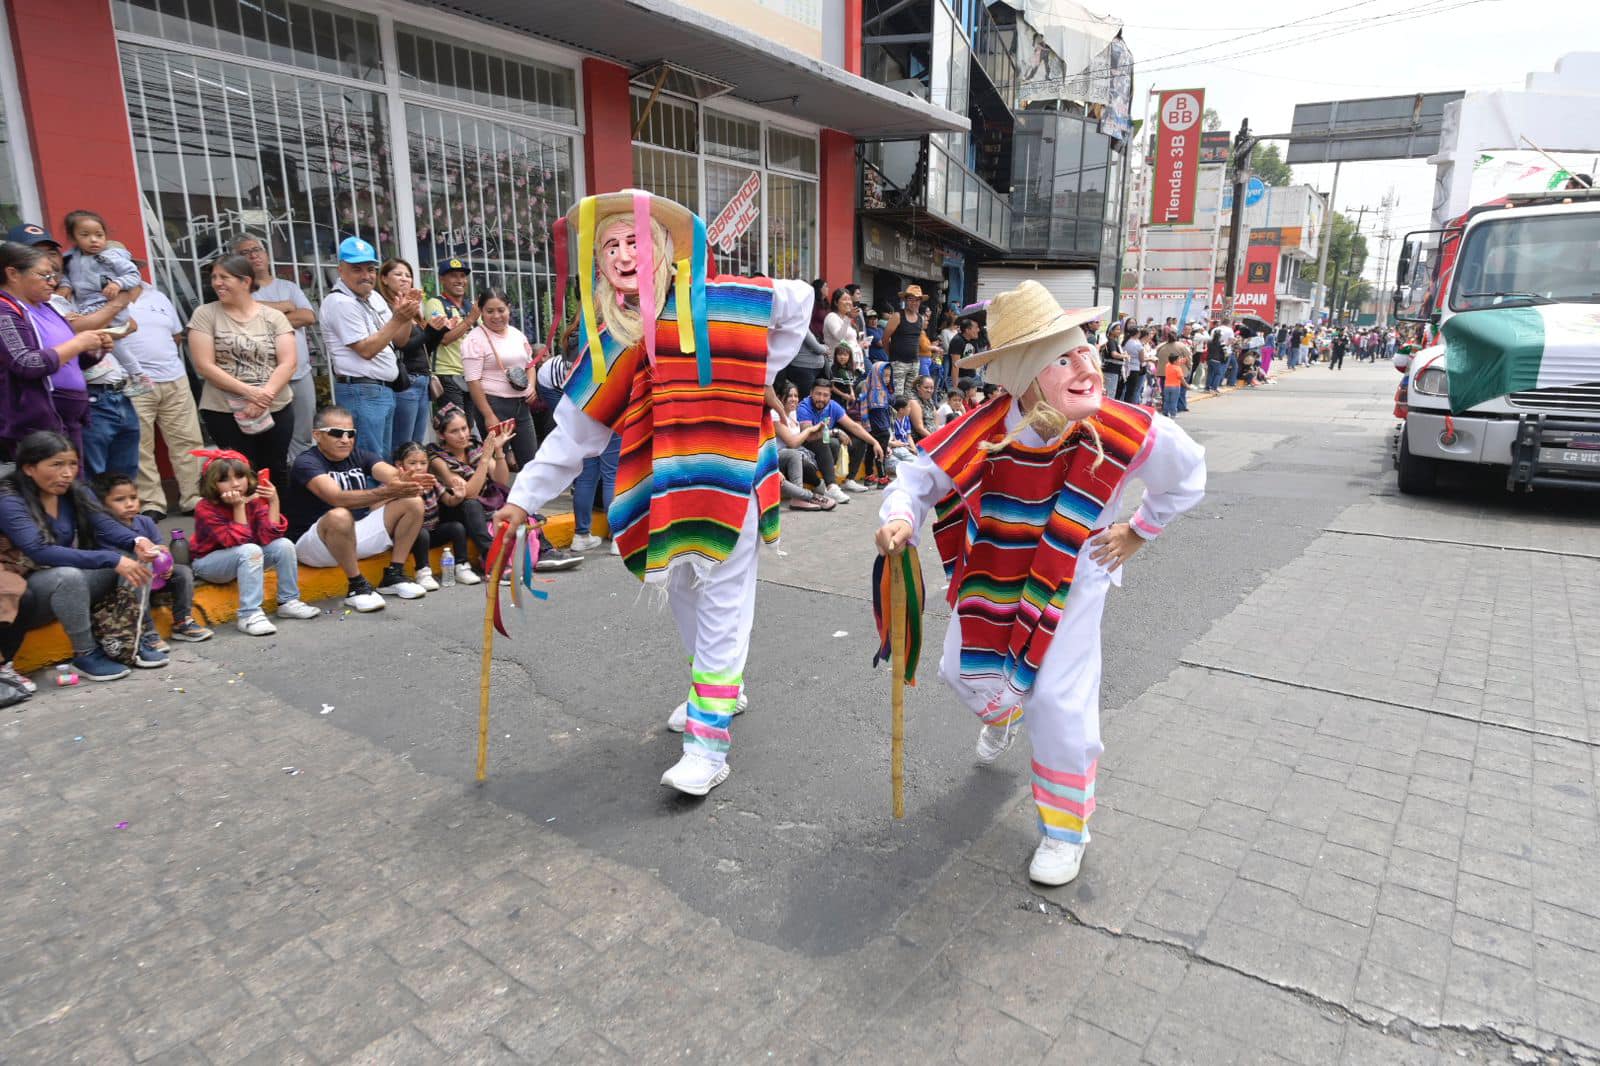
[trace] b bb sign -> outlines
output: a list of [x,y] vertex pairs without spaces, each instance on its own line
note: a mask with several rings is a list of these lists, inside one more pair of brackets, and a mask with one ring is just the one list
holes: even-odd
[[1203,90],[1173,90],[1159,94],[1160,129],[1157,136],[1150,222],[1154,225],[1191,225],[1194,221],[1198,170],[1202,160],[1202,138]]

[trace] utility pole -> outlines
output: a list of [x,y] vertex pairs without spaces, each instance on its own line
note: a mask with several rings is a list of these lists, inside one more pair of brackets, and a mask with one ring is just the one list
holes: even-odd
[[1250,171],[1250,155],[1256,141],[1250,135],[1247,117],[1242,123],[1233,145],[1233,201],[1224,282],[1224,290],[1222,314],[1228,319],[1232,318],[1236,289],[1239,248],[1243,226],[1246,192]]
[[[1153,174],[1147,146],[1150,142],[1150,138],[1159,134],[1152,128],[1151,117],[1155,88],[1153,84],[1147,91],[1147,100],[1144,122],[1140,129],[1138,148],[1141,162],[1132,184],[1141,194],[1138,198],[1139,212],[1137,216],[1138,251],[1134,300],[1134,318],[1142,321],[1144,296],[1147,246],[1150,234],[1149,217],[1150,197],[1153,190]],[[1125,235],[1119,233],[1119,241],[1125,242]],[[1129,155],[1134,145],[1129,145]]]
[[1317,281],[1312,315],[1314,322],[1317,308],[1326,308],[1331,318],[1331,303],[1327,301],[1326,269],[1329,256],[1338,185],[1342,162],[1336,162],[1331,191],[1327,200],[1318,265]]
[[1376,295],[1377,305],[1377,324],[1381,327],[1387,327],[1390,302],[1387,293],[1391,243],[1394,236],[1391,228],[1393,212],[1397,201],[1395,190],[1391,187],[1382,201],[1381,259],[1379,281]]
[[[1351,236],[1349,264],[1347,268],[1347,274],[1354,271],[1355,254],[1356,250],[1355,239],[1360,236],[1361,224],[1365,214],[1372,209],[1363,205],[1357,211],[1357,219]],[[1336,272],[1334,283],[1334,299],[1331,305],[1330,313],[1337,313],[1341,310],[1339,280]],[[1344,298],[1348,299],[1351,285],[1347,283],[1343,286],[1344,292]],[[1336,316],[1342,321],[1342,313]]]

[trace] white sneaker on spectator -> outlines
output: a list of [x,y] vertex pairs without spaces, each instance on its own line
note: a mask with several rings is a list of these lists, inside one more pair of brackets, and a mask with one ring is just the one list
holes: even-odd
[[362,613],[367,613],[383,610],[386,605],[382,597],[363,576],[351,581],[346,597],[342,601],[344,605]]
[[843,488],[847,491],[853,493],[860,493],[869,491],[869,487],[852,479],[847,479],[844,483]]
[[463,585],[476,585],[482,583],[482,578],[471,568],[470,564],[463,561],[456,564],[455,575],[457,583]]
[[727,779],[732,770],[725,762],[719,763],[698,754],[686,752],[675,765],[663,774],[660,784],[672,787],[683,793],[694,796],[704,796],[713,788]]
[[[668,730],[679,734],[685,731],[687,718],[688,706],[686,700],[674,708],[669,717]],[[735,706],[734,715],[736,716],[742,713],[748,708],[748,698],[741,687]]]
[[599,547],[603,544],[603,539],[591,533],[575,533],[570,546],[572,551],[586,552]]
[[318,617],[321,613],[319,609],[298,599],[279,603],[276,611],[277,617],[301,620],[308,620]]
[[277,633],[277,628],[264,613],[256,612],[236,619],[236,626],[240,632],[252,636],[268,636]]
[[440,591],[440,586],[429,567],[422,567],[415,572],[415,583],[427,592]]
[[1058,886],[1070,883],[1078,875],[1083,855],[1087,845],[1087,839],[1082,843],[1072,843],[1043,835],[1030,863],[1029,872],[1030,880],[1040,884]]
[[620,556],[620,550],[615,539],[612,539],[609,544],[609,554],[613,556]]
[[836,502],[841,504],[845,504],[849,503],[851,499],[839,485],[835,484],[829,484],[825,490],[827,495]]

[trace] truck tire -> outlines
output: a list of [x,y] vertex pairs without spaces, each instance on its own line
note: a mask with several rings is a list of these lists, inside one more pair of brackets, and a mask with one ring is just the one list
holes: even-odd
[[1439,464],[1437,460],[1414,456],[1409,447],[1407,428],[1402,426],[1397,463],[1398,475],[1398,487],[1401,493],[1409,495],[1429,495],[1435,490]]

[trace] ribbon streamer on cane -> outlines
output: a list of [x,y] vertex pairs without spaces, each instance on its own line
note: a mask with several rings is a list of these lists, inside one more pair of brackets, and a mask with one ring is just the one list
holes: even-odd
[[874,565],[873,600],[875,619],[881,639],[880,647],[874,658],[874,666],[886,659],[891,662],[891,785],[893,818],[904,818],[904,689],[907,684],[915,685],[915,673],[921,650],[921,608],[924,593],[920,561],[914,548],[908,546],[895,556],[879,556]]

